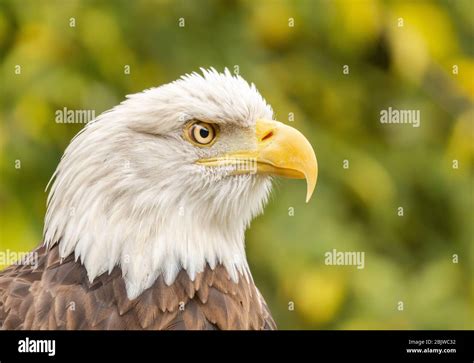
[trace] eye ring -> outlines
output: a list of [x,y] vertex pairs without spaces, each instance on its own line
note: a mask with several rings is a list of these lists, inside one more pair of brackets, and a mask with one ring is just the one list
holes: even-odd
[[199,146],[211,146],[215,142],[217,135],[218,131],[217,126],[213,124],[200,121],[194,121],[188,125],[185,131],[185,135],[188,140],[195,144]]

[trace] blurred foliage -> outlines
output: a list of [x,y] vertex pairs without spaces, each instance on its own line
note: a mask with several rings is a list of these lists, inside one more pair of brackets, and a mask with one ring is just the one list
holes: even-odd
[[[247,235],[247,251],[254,277],[281,328],[352,329],[442,329],[474,327],[473,191],[472,187],[474,95],[474,4],[471,0],[447,1],[279,1],[157,1],[0,1],[0,118],[0,249],[26,251],[40,243],[46,196],[44,189],[70,139],[83,127],[77,124],[55,124],[54,115],[56,109],[96,109],[96,115],[120,102],[127,94],[172,81],[181,75],[206,67],[239,69],[243,77],[255,83],[281,120],[288,123],[290,113],[295,114],[293,124],[308,136],[318,155],[320,173],[315,195],[309,204],[304,204],[304,182],[280,180],[264,215],[255,220]],[[388,107],[421,110],[421,128],[408,125],[381,125],[379,111]],[[335,248],[339,251],[365,251],[365,269],[324,265],[324,253]],[[404,206],[404,217],[397,216],[397,207]],[[350,65],[350,74],[342,74],[343,65]],[[124,65],[131,66],[131,75],[124,75]],[[459,169],[452,169],[452,159],[459,160]],[[15,65],[21,65],[21,75],[14,74]],[[349,169],[342,168],[345,158],[351,163]],[[459,263],[452,263],[453,254],[459,254]],[[404,311],[397,310],[399,300],[404,302]],[[15,169],[15,160],[21,160],[21,169]],[[179,18],[186,20],[183,28],[178,26]],[[453,65],[458,65],[459,74],[453,74]],[[73,17],[77,26],[68,26]]]

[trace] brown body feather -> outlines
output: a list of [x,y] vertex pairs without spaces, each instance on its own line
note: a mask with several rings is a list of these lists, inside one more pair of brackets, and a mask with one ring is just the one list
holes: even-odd
[[37,248],[38,260],[36,266],[28,265],[12,265],[0,273],[0,329],[59,329],[110,330],[131,329],[138,330],[191,329],[275,329],[276,327],[265,302],[253,282],[241,276],[238,283],[233,283],[223,265],[218,265],[214,270],[208,266],[192,282],[184,270],[180,272],[172,285],[167,286],[161,277],[137,298],[131,301],[127,297],[125,286],[119,267],[115,267],[111,274],[105,273],[89,283],[84,266],[74,260],[73,255],[61,261],[58,251],[58,246],[54,246],[49,251],[44,247]]

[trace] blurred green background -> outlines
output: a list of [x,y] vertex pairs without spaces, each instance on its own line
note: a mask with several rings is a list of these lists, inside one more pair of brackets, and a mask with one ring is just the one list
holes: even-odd
[[[120,102],[125,95],[166,83],[201,67],[229,68],[255,84],[276,112],[276,118],[302,130],[316,148],[320,169],[315,195],[309,204],[304,204],[305,186],[303,182],[279,180],[264,215],[256,219],[247,234],[247,253],[254,276],[281,329],[465,329],[474,327],[473,186],[472,182],[474,98],[474,3],[470,1],[237,1],[0,1],[0,174],[0,250],[26,251],[40,243],[46,198],[45,188],[67,144],[84,125],[55,123],[56,109],[95,109],[97,115]],[[421,110],[421,126],[380,124],[380,111],[389,107]],[[365,269],[324,265],[325,251],[365,251]],[[404,215],[399,217],[397,207],[404,207]],[[15,74],[15,65],[21,65],[21,74]],[[124,74],[124,65],[130,65],[130,74]],[[343,65],[349,65],[349,74],[343,74]],[[21,161],[21,169],[15,168],[16,159]],[[349,169],[343,168],[344,159],[349,161]],[[453,160],[458,160],[459,169],[453,168]],[[458,263],[453,263],[453,254],[458,255]],[[185,26],[177,26],[183,17]]]

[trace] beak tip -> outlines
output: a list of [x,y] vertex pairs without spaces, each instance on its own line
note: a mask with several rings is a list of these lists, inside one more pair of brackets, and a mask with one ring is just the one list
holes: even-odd
[[316,158],[314,155],[314,168],[311,172],[307,173],[305,173],[305,177],[307,186],[306,203],[310,203],[309,202],[314,192],[317,182],[318,171]]
[[315,187],[315,183],[312,183],[308,182],[307,184],[307,188],[306,203],[310,203],[309,202],[313,194]]

